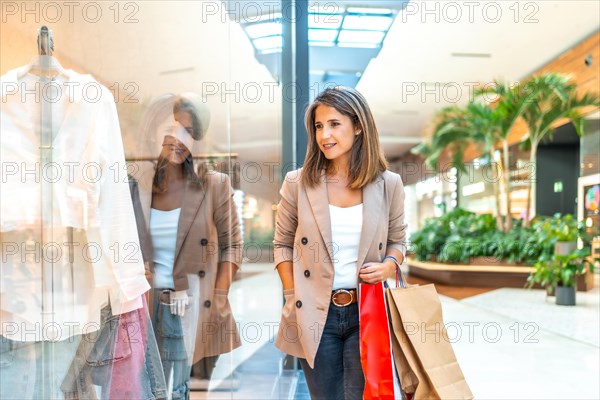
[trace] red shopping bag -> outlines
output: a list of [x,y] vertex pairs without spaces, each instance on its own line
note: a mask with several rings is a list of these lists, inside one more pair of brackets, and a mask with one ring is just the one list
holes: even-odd
[[387,399],[402,399],[393,360],[391,337],[387,311],[385,292],[382,282],[375,284],[360,284],[359,310],[360,320],[360,348],[362,369],[365,377],[365,387],[363,396],[364,400]]

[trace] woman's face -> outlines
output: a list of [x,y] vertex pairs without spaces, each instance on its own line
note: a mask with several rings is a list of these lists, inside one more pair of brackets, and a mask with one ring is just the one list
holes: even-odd
[[349,162],[350,153],[357,131],[354,126],[350,117],[340,113],[336,108],[325,105],[319,105],[315,111],[315,126],[316,140],[320,150],[328,160],[335,161]]
[[170,163],[177,164],[182,164],[189,155],[193,142],[191,134],[193,128],[191,117],[186,112],[179,112],[166,120],[158,126],[157,132],[159,143],[161,143],[161,148],[160,153],[163,158],[167,159]]

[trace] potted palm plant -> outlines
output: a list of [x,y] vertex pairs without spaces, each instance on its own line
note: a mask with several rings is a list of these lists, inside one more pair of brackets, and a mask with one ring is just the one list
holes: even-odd
[[495,80],[493,85],[486,85],[485,87],[475,90],[475,94],[489,101],[489,95],[495,98],[490,102],[490,106],[493,110],[494,118],[494,122],[498,124],[494,129],[494,138],[502,143],[502,163],[505,170],[503,174],[504,184],[505,188],[504,195],[506,206],[506,217],[504,223],[504,232],[509,233],[512,229],[512,215],[511,196],[510,192],[511,182],[509,170],[510,169],[509,150],[509,136],[512,129],[517,122],[522,116],[531,100],[532,93],[525,91],[518,85],[514,85],[499,80]]
[[[495,145],[499,139],[499,125],[504,117],[487,105],[480,102],[470,101],[466,107],[450,106],[443,109],[436,114],[432,137],[429,141],[421,144],[412,149],[413,153],[426,157],[425,162],[428,167],[436,169],[444,152],[447,151],[452,158],[452,165],[457,168],[460,172],[467,173],[463,158],[464,152],[468,145],[474,144],[482,154],[487,154],[491,164],[494,159]],[[495,213],[498,229],[503,229],[503,222],[500,209],[499,182],[492,182],[496,206]],[[497,174],[503,175],[500,169]]]
[[555,292],[557,305],[576,305],[576,284],[577,276],[582,274],[587,269],[592,273],[595,265],[587,258],[590,254],[588,247],[580,249],[577,249],[569,254],[563,255],[554,253],[550,256],[542,256],[538,262],[536,262],[534,271],[528,278],[528,287],[538,284],[545,287],[548,293]]
[[[572,81],[571,77],[554,73],[549,73],[535,76],[525,83],[521,92],[526,93],[527,101],[521,116],[528,126],[528,132],[524,139],[530,145],[530,165],[535,166],[539,143],[547,136],[552,136],[556,124],[562,120],[570,120],[573,124],[578,135],[582,137],[584,124],[581,109],[587,107],[600,107],[600,99],[598,94],[590,93],[578,94],[577,85]],[[528,191],[524,222],[525,226],[529,225],[531,205],[535,198],[534,183],[536,179],[535,174],[536,168],[532,168],[532,175],[528,181]]]

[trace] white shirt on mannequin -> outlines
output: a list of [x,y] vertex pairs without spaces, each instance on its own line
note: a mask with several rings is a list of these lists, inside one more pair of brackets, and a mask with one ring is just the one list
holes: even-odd
[[[3,336],[20,341],[63,340],[73,335],[98,329],[100,325],[100,311],[109,298],[113,315],[141,308],[141,295],[148,290],[129,190],[123,147],[114,98],[108,89],[98,83],[89,75],[82,75],[69,70],[68,77],[60,76],[50,83],[40,84],[38,77],[29,75],[17,80],[18,70],[12,70],[0,78],[2,101],[0,105],[0,158],[2,165],[0,200],[1,261],[0,266],[0,321]],[[44,165],[40,162],[40,96],[45,96],[50,106],[53,136],[52,145],[52,162]],[[44,180],[51,182],[51,193],[41,192]],[[43,202],[50,202],[51,213],[42,215]],[[44,289],[49,281],[52,285],[50,291]]]

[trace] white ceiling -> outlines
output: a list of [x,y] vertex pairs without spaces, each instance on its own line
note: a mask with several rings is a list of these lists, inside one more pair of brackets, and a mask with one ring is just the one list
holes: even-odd
[[[496,78],[519,80],[600,29],[600,2],[580,1],[419,2],[411,1],[406,9],[398,15],[387,36],[379,56],[370,63],[357,87],[367,98],[375,116],[386,153],[391,158],[401,156],[419,141],[433,113],[445,105],[454,103],[463,104],[468,100],[468,86],[475,82],[486,83]],[[195,91],[207,93],[213,115],[209,135],[214,150],[239,152],[241,160],[276,161],[280,158],[281,120],[281,95],[267,69],[255,60],[251,44],[237,23],[228,21],[223,4],[213,0],[196,2],[178,1],[139,1],[134,24],[114,23],[110,2],[100,2],[104,8],[104,17],[97,23],[89,23],[76,14],[74,23],[67,21],[66,12],[61,20],[49,26],[54,30],[57,56],[65,66],[92,74],[107,86],[135,83],[138,99],[147,101],[165,92]],[[36,53],[36,28],[43,24],[26,15],[24,23],[18,15],[9,17],[0,30],[0,73],[25,63]],[[139,104],[121,104],[118,111],[140,113]],[[485,53],[490,57],[453,57],[451,53]],[[490,21],[495,17],[496,6],[500,8],[501,16],[497,22]],[[470,21],[468,3],[477,5]],[[458,9],[463,14],[459,21],[452,23]],[[365,5],[367,0],[343,3]],[[461,88],[462,96],[456,96],[456,87]],[[121,20],[129,10],[121,10]],[[520,11],[517,21],[515,14],[517,7]],[[446,86],[436,88],[436,81]]]
[[[370,63],[357,87],[369,100],[384,141],[404,137],[420,137],[433,113],[446,105],[467,103],[469,96],[469,86],[476,82],[485,84],[497,79],[516,81],[522,79],[599,29],[600,25],[600,1],[562,1],[518,2],[518,8],[514,1],[484,2],[472,2],[482,5],[473,9],[471,23],[465,2],[412,2],[396,19],[386,38],[383,48],[378,57]],[[408,149],[410,145],[398,144],[386,146],[387,155],[397,155]],[[453,57],[451,53],[489,53],[490,57]],[[456,8],[448,6],[447,3],[461,4],[462,18],[457,22]],[[435,10],[432,3],[438,3],[438,13],[426,14],[424,9]],[[495,11],[496,5],[501,11],[501,16],[496,23]],[[486,3],[492,3],[483,12]],[[520,11],[517,20],[515,12]],[[436,89],[435,82],[441,83]]]

